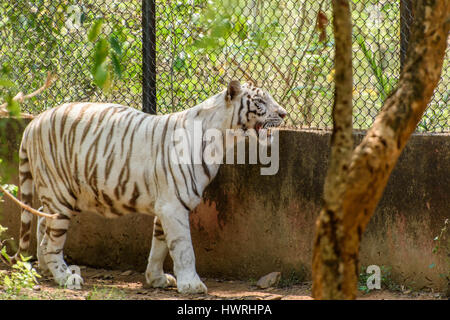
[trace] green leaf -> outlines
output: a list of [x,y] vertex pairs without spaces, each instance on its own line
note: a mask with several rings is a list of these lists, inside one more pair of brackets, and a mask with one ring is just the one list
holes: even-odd
[[5,259],[9,262],[11,262],[10,258],[6,251],[6,247],[3,247],[0,252]]
[[108,76],[108,72],[107,68],[106,63],[103,63],[96,67],[93,73],[94,78],[94,82],[101,88],[103,89],[106,82]]
[[105,38],[100,38],[98,42],[97,42],[95,46],[94,57],[94,63],[91,71],[94,79],[95,84],[97,84],[100,88],[105,89],[105,85],[107,81],[109,74],[107,67],[106,59],[109,53],[109,43]]
[[198,49],[215,49],[219,46],[219,42],[216,38],[206,37],[205,38],[199,39],[194,41],[193,46],[194,47]]
[[0,225],[0,235],[8,230],[8,228],[6,227],[2,227],[4,226]]
[[18,191],[18,186],[11,184],[6,184],[2,185],[2,187],[16,197],[17,197]]
[[1,68],[0,71],[1,74],[8,75],[10,72],[11,74],[12,69],[11,68],[8,64],[4,63]]
[[225,37],[231,32],[232,28],[232,26],[228,19],[221,20],[218,24],[214,25],[211,31],[211,37],[217,38],[221,38]]
[[20,257],[22,261],[23,261],[25,266],[27,267],[27,263],[24,263],[32,258],[30,257],[32,256],[24,256],[21,254],[20,253]]
[[116,53],[112,52],[111,55],[111,61],[115,72],[119,77],[120,79],[122,76],[122,68],[120,63],[120,59],[118,57]]
[[100,19],[96,20],[90,30],[88,34],[88,40],[91,42],[95,41],[98,37],[101,31],[102,26],[104,21],[101,17]]
[[173,67],[174,70],[177,71],[181,71],[185,65],[185,60],[183,58],[177,57],[174,62]]
[[105,60],[108,55],[109,51],[109,44],[107,40],[103,38],[101,38],[96,44],[95,48],[94,57],[94,69],[95,69],[101,65]]
[[18,102],[12,99],[14,98],[10,95],[9,94],[6,98],[7,106],[6,108],[9,112],[10,116],[14,116],[19,117],[20,115],[20,106]]
[[118,56],[121,56],[122,54],[122,50],[121,45],[118,40],[116,36],[112,35],[111,35],[109,39],[109,40],[111,47]]
[[0,86],[3,87],[8,88],[15,87],[16,85],[12,80],[5,78],[0,78]]
[[4,282],[4,286],[8,288],[11,287],[11,278],[10,280],[9,276],[5,276],[3,282]]
[[378,87],[381,98],[384,101],[391,90],[392,89],[391,84],[384,76],[382,68],[378,65],[373,53],[367,47],[364,39],[360,34],[356,38],[357,42],[364,54],[364,55],[372,70],[374,75],[378,82]]

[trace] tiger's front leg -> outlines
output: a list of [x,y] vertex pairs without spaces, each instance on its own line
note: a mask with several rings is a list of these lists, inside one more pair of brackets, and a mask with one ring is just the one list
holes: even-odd
[[178,292],[186,294],[193,293],[207,293],[207,288],[201,280],[196,271],[195,264],[195,257],[191,239],[189,223],[189,211],[174,201],[165,204],[157,208],[158,216],[160,220],[166,236],[166,242],[174,264],[174,272],[176,276],[177,286]]
[[143,287],[163,288],[176,286],[176,280],[172,275],[164,273],[163,268],[164,261],[169,251],[166,241],[166,237],[160,221],[158,217],[155,217],[154,222],[152,244],[147,267],[145,274],[145,278],[146,282]]

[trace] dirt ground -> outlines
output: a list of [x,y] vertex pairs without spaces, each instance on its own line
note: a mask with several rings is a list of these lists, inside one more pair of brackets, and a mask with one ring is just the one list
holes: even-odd
[[[20,295],[16,296],[6,295],[2,287],[0,285],[0,299],[23,299],[70,300],[170,300],[177,299],[202,300],[311,300],[311,283],[307,282],[286,287],[277,287],[265,289],[260,289],[253,283],[249,281],[226,280],[207,278],[202,278],[208,288],[208,295],[185,295],[177,293],[176,288],[162,289],[143,289],[144,274],[132,271],[124,271],[97,269],[81,266],[81,272],[85,282],[82,290],[71,290],[58,287],[51,278],[43,276],[39,280],[39,284],[32,289],[22,289]],[[387,300],[426,300],[443,299],[440,294],[429,292],[392,292],[385,290],[376,290],[366,294],[360,293],[358,299]],[[0,272],[12,272],[6,266],[0,266]]]

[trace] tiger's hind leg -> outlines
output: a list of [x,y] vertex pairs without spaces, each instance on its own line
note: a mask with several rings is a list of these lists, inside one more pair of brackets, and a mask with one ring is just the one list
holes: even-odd
[[[45,237],[46,227],[46,220],[43,216],[38,218],[37,226],[37,230],[36,234],[37,238],[37,256],[39,268],[42,274],[45,275],[50,275],[51,273],[45,261],[44,256],[44,252],[46,248],[48,241],[48,237]],[[42,211],[42,207],[37,210]]]
[[152,244],[147,267],[145,274],[145,278],[146,282],[143,287],[158,287],[163,288],[168,287],[172,287],[176,286],[176,280],[173,276],[169,274],[165,274],[163,270],[163,264],[166,257],[169,251],[167,245],[163,228],[159,219],[155,216],[154,222]]
[[56,214],[50,207],[44,207],[48,212],[59,215],[54,219],[46,219],[46,231],[43,239],[41,243],[43,244],[42,249],[43,258],[55,281],[58,285],[66,287],[70,289],[81,289],[81,286],[84,282],[79,273],[79,268],[76,266],[70,266],[69,268],[63,258],[63,248],[65,243],[72,213],[68,208],[61,207]]

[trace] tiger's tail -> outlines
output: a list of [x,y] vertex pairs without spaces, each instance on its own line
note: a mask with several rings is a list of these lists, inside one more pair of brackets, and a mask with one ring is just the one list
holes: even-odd
[[[31,207],[32,203],[33,193],[32,194],[33,186],[33,181],[32,176],[30,171],[30,167],[27,154],[22,145],[21,145],[19,153],[19,170],[20,192],[20,199],[22,203]],[[20,240],[19,244],[19,248],[15,255],[7,258],[2,256],[2,260],[6,263],[10,265],[14,265],[20,257],[20,254],[28,249],[30,241],[31,229],[31,224],[33,216],[30,212],[22,208],[21,213]]]
[[31,225],[33,214],[41,216],[53,218],[52,216],[38,211],[32,208],[33,192],[33,179],[30,168],[29,161],[26,150],[24,148],[22,144],[19,153],[19,170],[20,194],[21,202],[8,192],[1,187],[1,191],[22,207],[21,216],[20,237],[19,248],[15,255],[6,257],[0,254],[0,259],[8,265],[14,265],[20,257],[20,254],[28,249],[30,243]]

